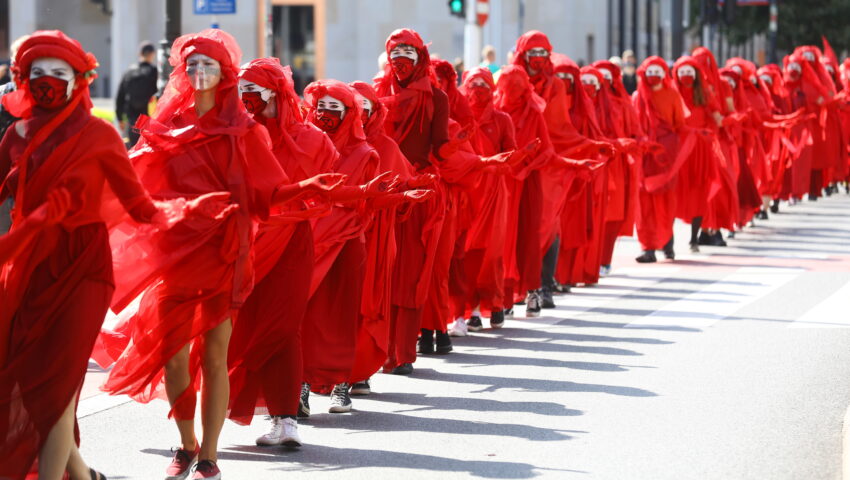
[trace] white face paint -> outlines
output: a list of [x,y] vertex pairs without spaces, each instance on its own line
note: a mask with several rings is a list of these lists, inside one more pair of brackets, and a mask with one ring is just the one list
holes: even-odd
[[490,89],[489,83],[488,85],[487,82],[480,78],[476,78],[471,81],[470,86],[472,87],[481,88],[485,88]]
[[835,71],[832,65],[830,64],[825,64],[825,67],[828,72],[832,75],[834,75]]
[[804,58],[806,60],[811,62],[815,60],[815,56],[813,52],[809,51],[804,51],[802,55]]
[[344,118],[346,112],[346,108],[344,104],[339,100],[329,95],[325,95],[324,97],[321,97],[317,103],[317,109],[336,111],[341,111],[340,119]]
[[401,57],[405,57],[409,58],[413,61],[414,65],[418,62],[418,53],[415,47],[408,45],[404,44],[400,44],[391,50],[390,55],[390,59]]
[[192,54],[187,59],[185,68],[191,84],[196,91],[206,91],[214,88],[221,82],[221,64],[216,60],[202,54]]
[[603,78],[609,82],[613,82],[613,75],[611,71],[607,69],[603,68],[598,69],[602,73]]
[[68,82],[66,97],[70,97],[75,85],[75,76],[74,71],[70,64],[63,60],[51,57],[45,57],[36,59],[32,62],[30,72],[30,80],[44,76],[49,76],[63,80]]
[[666,76],[665,70],[661,66],[652,64],[648,67],[646,71],[646,76],[655,76],[663,78]]
[[734,71],[739,75],[743,76],[743,72],[742,67],[739,66],[739,65],[735,65],[730,68]]
[[568,79],[572,81],[574,81],[574,77],[572,74],[564,72],[558,72],[555,74],[558,78],[563,79]]
[[802,69],[800,64],[796,62],[790,62],[787,68],[789,70],[797,70],[795,71],[801,72]]
[[765,75],[761,75],[760,77],[766,84],[771,85],[773,84],[773,80],[771,76],[769,75],[763,74]]
[[595,75],[591,74],[581,74],[581,81],[583,85],[593,85],[597,91],[600,89],[600,84],[598,79]]
[[262,87],[256,84],[243,79],[239,79],[238,86],[240,96],[246,92],[260,92],[260,96],[263,101],[267,102],[275,96],[274,92],[268,88]]
[[694,67],[690,65],[683,65],[677,70],[677,74],[679,78],[688,76],[692,77],[696,77],[696,71]]
[[723,77],[732,88],[734,90],[735,90],[737,86],[737,83],[733,78],[729,77]]
[[363,97],[360,98],[362,109],[366,111],[371,115],[371,112],[373,108],[372,102],[367,98]]

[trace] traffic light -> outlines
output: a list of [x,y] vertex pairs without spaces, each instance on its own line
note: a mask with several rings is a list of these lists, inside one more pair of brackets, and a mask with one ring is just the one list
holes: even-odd
[[451,15],[456,16],[460,18],[465,19],[466,16],[465,11],[465,0],[449,0],[448,4]]

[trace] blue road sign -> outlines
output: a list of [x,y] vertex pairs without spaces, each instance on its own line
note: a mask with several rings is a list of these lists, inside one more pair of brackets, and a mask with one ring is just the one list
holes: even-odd
[[194,0],[194,13],[198,15],[236,14],[236,0]]

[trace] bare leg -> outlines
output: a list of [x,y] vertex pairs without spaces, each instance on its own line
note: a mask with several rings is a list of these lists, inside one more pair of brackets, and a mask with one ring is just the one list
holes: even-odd
[[67,466],[67,470],[72,480],[90,480],[91,476],[89,467],[84,461],[81,456],[77,446],[73,443]]
[[217,447],[220,433],[223,427],[229,400],[230,388],[227,367],[227,352],[232,329],[232,321],[228,319],[204,335],[203,381],[201,405],[202,414],[203,434],[199,459],[217,461]]
[[[186,389],[190,387],[191,378],[189,372],[189,358],[190,348],[187,344],[165,364],[165,382],[166,392],[171,406],[173,407],[180,396]],[[194,430],[194,419],[180,419],[174,418],[181,438],[182,448],[193,452],[196,447],[197,441]]]
[[76,396],[70,402],[61,416],[51,430],[39,455],[38,476],[39,480],[60,480],[64,474],[74,442],[74,421]]

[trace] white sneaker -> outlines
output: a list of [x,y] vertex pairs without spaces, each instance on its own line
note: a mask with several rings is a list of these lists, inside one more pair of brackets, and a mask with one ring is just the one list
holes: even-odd
[[449,335],[455,337],[462,337],[467,336],[468,332],[467,325],[463,318],[458,318],[449,326],[448,331]]
[[297,423],[295,419],[287,417],[282,419],[283,433],[281,443],[284,446],[288,448],[298,448],[302,446],[301,440],[298,432]]
[[272,416],[271,419],[271,427],[268,433],[261,436],[256,439],[256,444],[260,446],[272,446],[281,445],[284,434],[284,425],[282,417]]

